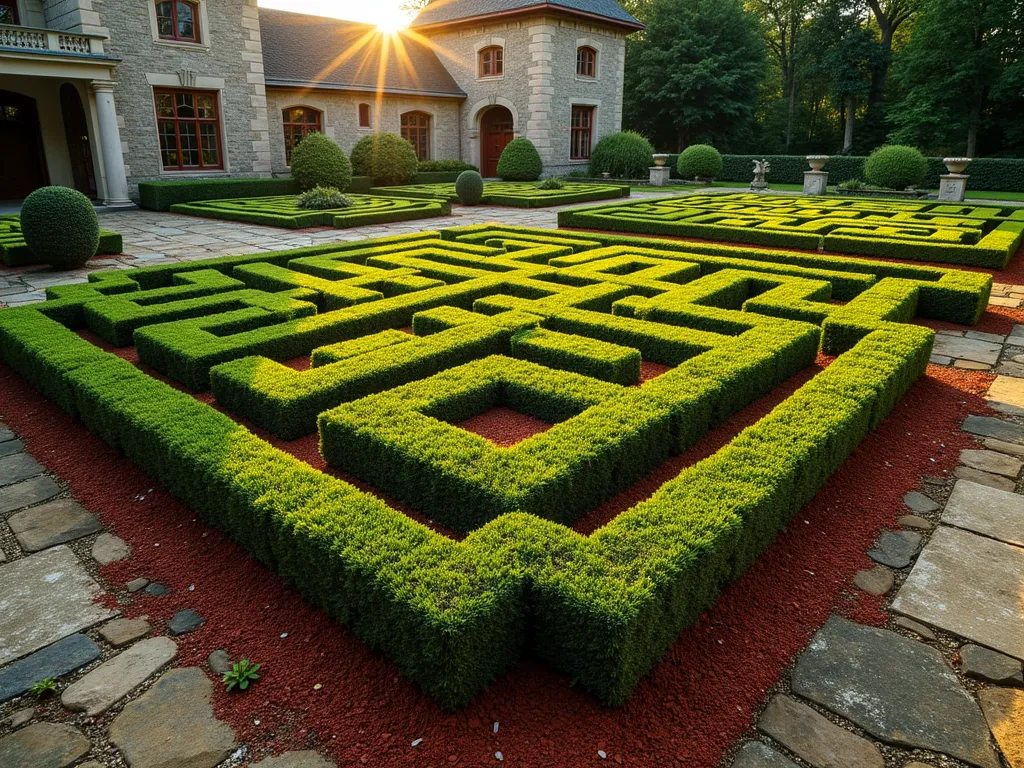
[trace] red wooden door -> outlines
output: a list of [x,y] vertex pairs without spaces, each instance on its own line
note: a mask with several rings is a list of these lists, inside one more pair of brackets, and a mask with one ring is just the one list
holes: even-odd
[[481,123],[482,148],[481,157],[481,172],[484,177],[497,177],[497,167],[502,151],[514,136],[514,127],[512,115],[506,107],[493,107],[484,114]]

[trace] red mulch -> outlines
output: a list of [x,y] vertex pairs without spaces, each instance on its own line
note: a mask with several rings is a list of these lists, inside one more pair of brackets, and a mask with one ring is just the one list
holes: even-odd
[[546,431],[551,428],[553,424],[503,406],[497,406],[459,423],[456,426],[484,437],[500,447],[510,447],[528,438]]
[[[932,366],[874,435],[870,435],[742,580],[724,590],[714,607],[683,635],[622,708],[603,708],[589,695],[571,688],[569,679],[527,659],[462,711],[450,715],[400,676],[395,666],[283,586],[277,576],[254,562],[227,538],[197,521],[192,511],[0,365],[0,413],[41,462],[68,482],[74,495],[134,548],[132,559],[103,568],[103,576],[117,586],[141,575],[172,586],[174,594],[161,598],[137,594],[124,609],[126,616],[149,615],[158,629],[180,608],[193,608],[209,620],[200,630],[179,638],[181,664],[198,665],[217,647],[265,663],[263,680],[243,695],[214,694],[214,708],[259,755],[320,743],[344,765],[423,766],[492,764],[498,749],[513,766],[577,766],[593,765],[601,748],[615,764],[711,768],[749,726],[767,688],[831,613],[839,612],[874,625],[882,622],[881,601],[851,589],[853,573],[871,565],[864,553],[881,529],[892,526],[903,509],[899,499],[925,474],[944,476],[956,466],[958,453],[973,441],[956,427],[967,414],[988,412],[981,396],[992,376]],[[681,465],[705,455],[797,385],[799,377],[708,436],[681,458]],[[620,496],[607,509],[632,503]]]

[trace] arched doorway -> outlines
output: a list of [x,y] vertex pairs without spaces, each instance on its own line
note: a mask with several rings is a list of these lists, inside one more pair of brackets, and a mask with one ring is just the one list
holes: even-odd
[[482,114],[480,125],[481,147],[481,172],[484,177],[497,177],[497,167],[500,156],[504,148],[514,138],[514,122],[513,117],[509,109],[503,106],[494,106]]
[[85,113],[79,92],[71,83],[64,83],[60,90],[60,99],[66,139],[75,189],[94,199],[97,193],[94,168]]
[[0,89],[0,200],[15,200],[23,198],[39,187],[46,185],[48,180],[41,140],[37,107],[33,98]]

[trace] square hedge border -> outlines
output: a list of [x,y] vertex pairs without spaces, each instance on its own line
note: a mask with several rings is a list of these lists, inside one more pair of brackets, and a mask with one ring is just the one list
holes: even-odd
[[[610,184],[584,184],[565,181],[562,189],[542,189],[539,182],[501,182],[485,181],[481,204],[525,208],[538,208],[625,197],[630,195],[630,186]],[[370,190],[374,195],[394,195],[412,198],[443,199],[453,203],[460,202],[453,183],[407,185],[394,187],[375,187]]]

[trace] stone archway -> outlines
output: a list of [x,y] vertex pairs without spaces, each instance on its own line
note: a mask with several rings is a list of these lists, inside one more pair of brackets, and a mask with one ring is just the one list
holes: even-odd
[[500,105],[495,105],[483,112],[480,118],[480,164],[481,174],[485,177],[497,177],[497,165],[502,151],[514,136],[514,117],[507,107]]

